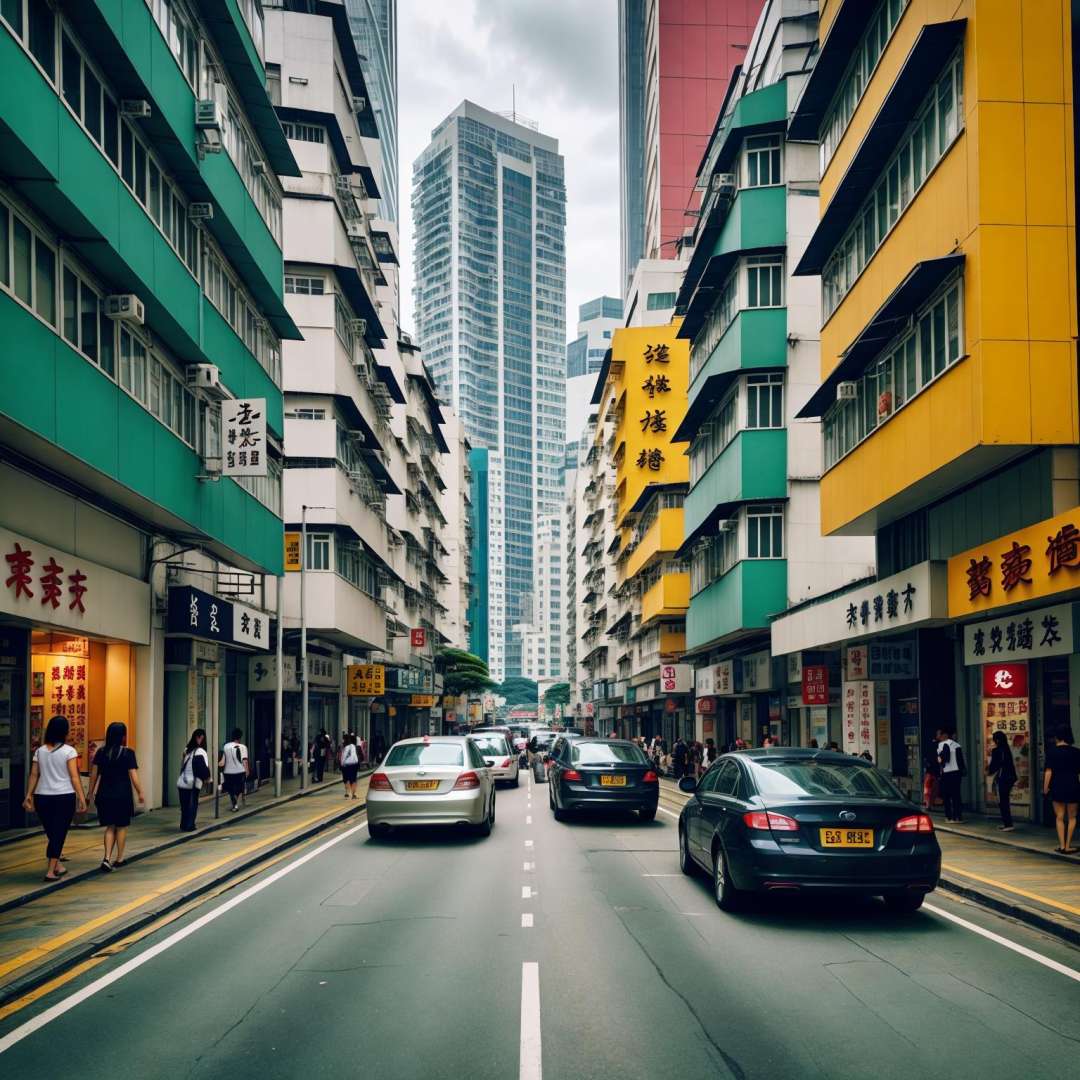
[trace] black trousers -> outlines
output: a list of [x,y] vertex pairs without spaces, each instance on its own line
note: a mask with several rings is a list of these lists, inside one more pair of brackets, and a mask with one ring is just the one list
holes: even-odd
[[950,772],[943,772],[940,783],[942,797],[947,821],[960,821],[961,813],[961,776],[959,770]]
[[997,782],[997,786],[1000,812],[1003,825],[1010,828],[1013,824],[1010,801],[1011,791],[1014,785],[1015,781],[1003,781],[999,778]]
[[181,810],[180,827],[181,831],[190,831],[195,829],[200,792],[197,788],[186,789],[178,787],[178,792]]
[[34,809],[40,819],[47,837],[47,859],[57,859],[61,856],[66,838],[75,813],[76,795],[72,792],[67,794],[55,795],[34,795]]

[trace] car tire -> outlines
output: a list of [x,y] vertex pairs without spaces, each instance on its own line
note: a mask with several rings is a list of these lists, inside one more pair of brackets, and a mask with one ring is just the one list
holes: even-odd
[[655,819],[657,812],[657,807],[642,808],[638,812],[639,820],[644,823],[650,822]]
[[891,912],[899,914],[910,914],[920,910],[926,895],[920,891],[909,891],[907,892],[886,894],[883,898],[887,909]]
[[553,808],[553,813],[554,819],[558,822],[565,822],[569,816],[567,810],[561,809],[556,804]]
[[387,839],[390,834],[390,826],[379,824],[369,825],[369,839],[379,841]]
[[732,881],[723,847],[718,847],[714,855],[713,866],[713,885],[714,897],[718,906],[724,911],[733,912],[739,908],[741,900],[741,894]]
[[697,866],[688,848],[688,840],[685,829],[680,826],[679,831],[679,863],[682,873],[691,877],[697,876],[698,871]]
[[489,812],[482,822],[476,828],[476,833],[481,837],[486,837],[490,836],[492,830],[494,817],[494,801],[493,799],[491,808]]
[[513,788],[519,788],[519,775],[515,775],[514,779],[511,781],[509,786]]
[[552,810],[556,810],[556,806],[554,794],[554,784],[549,784],[549,806]]

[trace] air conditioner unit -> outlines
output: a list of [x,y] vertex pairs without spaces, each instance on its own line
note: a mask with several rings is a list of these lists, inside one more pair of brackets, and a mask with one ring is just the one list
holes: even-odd
[[190,388],[203,391],[206,395],[216,400],[222,400],[228,397],[228,393],[220,381],[220,371],[217,365],[205,363],[188,365],[185,370],[187,384]]
[[265,174],[267,170],[266,162],[261,159],[254,159],[251,163],[251,167],[256,174]]
[[350,178],[342,175],[337,175],[334,177],[335,187],[339,194],[350,196],[353,194]]
[[196,224],[213,220],[214,210],[213,204],[208,202],[194,202],[189,204],[189,219]]
[[353,108],[356,113],[361,113],[365,111],[367,107],[367,99],[362,96],[354,96],[352,100]]
[[106,297],[105,304],[105,315],[111,319],[124,321],[143,326],[145,319],[145,311],[143,302],[134,294],[114,294]]
[[221,127],[220,114],[220,107],[218,101],[211,99],[201,99],[196,101],[195,114],[195,125],[197,129],[204,130],[210,129],[219,131]]
[[737,526],[737,519],[729,518],[719,523],[718,527],[720,532],[725,533],[734,531]]
[[362,337],[366,336],[367,330],[367,320],[363,318],[355,318],[350,321],[351,330],[356,334]]
[[716,173],[710,179],[710,190],[715,193],[723,197],[733,197],[736,189],[736,179],[734,174],[730,173]]
[[857,388],[857,383],[854,381],[843,381],[838,383],[836,388],[838,401],[851,400],[856,400],[858,395]]
[[120,111],[122,116],[135,119],[145,119],[150,118],[152,112],[151,107],[149,102],[141,99],[123,99],[120,104]]

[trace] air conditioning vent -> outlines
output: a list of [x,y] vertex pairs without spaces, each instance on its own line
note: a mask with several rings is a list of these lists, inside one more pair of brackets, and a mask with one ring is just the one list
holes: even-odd
[[334,180],[336,189],[340,194],[350,196],[353,194],[351,182],[349,177],[341,175],[335,175]]
[[190,204],[188,210],[189,214],[189,218],[192,222],[197,224],[213,220],[214,211],[213,204],[208,202],[195,202]]
[[221,126],[220,117],[220,108],[218,102],[212,99],[202,99],[196,101],[195,126],[201,130],[220,130]]
[[145,311],[143,302],[134,294],[114,294],[106,297],[105,304],[105,315],[111,319],[123,321],[142,326],[145,320]]
[[733,197],[736,189],[736,179],[734,173],[716,173],[710,179],[710,191],[723,197]]
[[356,318],[351,320],[350,321],[350,327],[354,333],[362,337],[366,336],[367,330],[367,320],[362,318]]
[[857,383],[853,381],[843,381],[838,383],[836,388],[838,401],[852,400],[856,400],[858,395],[857,388]]
[[120,111],[122,116],[135,119],[145,119],[150,118],[152,112],[150,103],[144,100],[138,99],[123,99],[120,104]]
[[190,388],[203,391],[207,396],[215,400],[222,400],[229,396],[220,379],[220,371],[217,365],[202,363],[187,366],[185,372],[187,384]]
[[265,174],[267,170],[266,162],[261,159],[254,159],[251,163],[251,167],[256,174]]
[[352,100],[353,104],[353,108],[356,113],[361,113],[365,111],[367,107],[367,99],[362,96],[354,96]]

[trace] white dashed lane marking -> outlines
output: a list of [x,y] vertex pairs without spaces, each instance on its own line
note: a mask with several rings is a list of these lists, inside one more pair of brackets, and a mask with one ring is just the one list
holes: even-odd
[[521,928],[529,928],[533,927],[533,913],[523,913],[521,916]]

